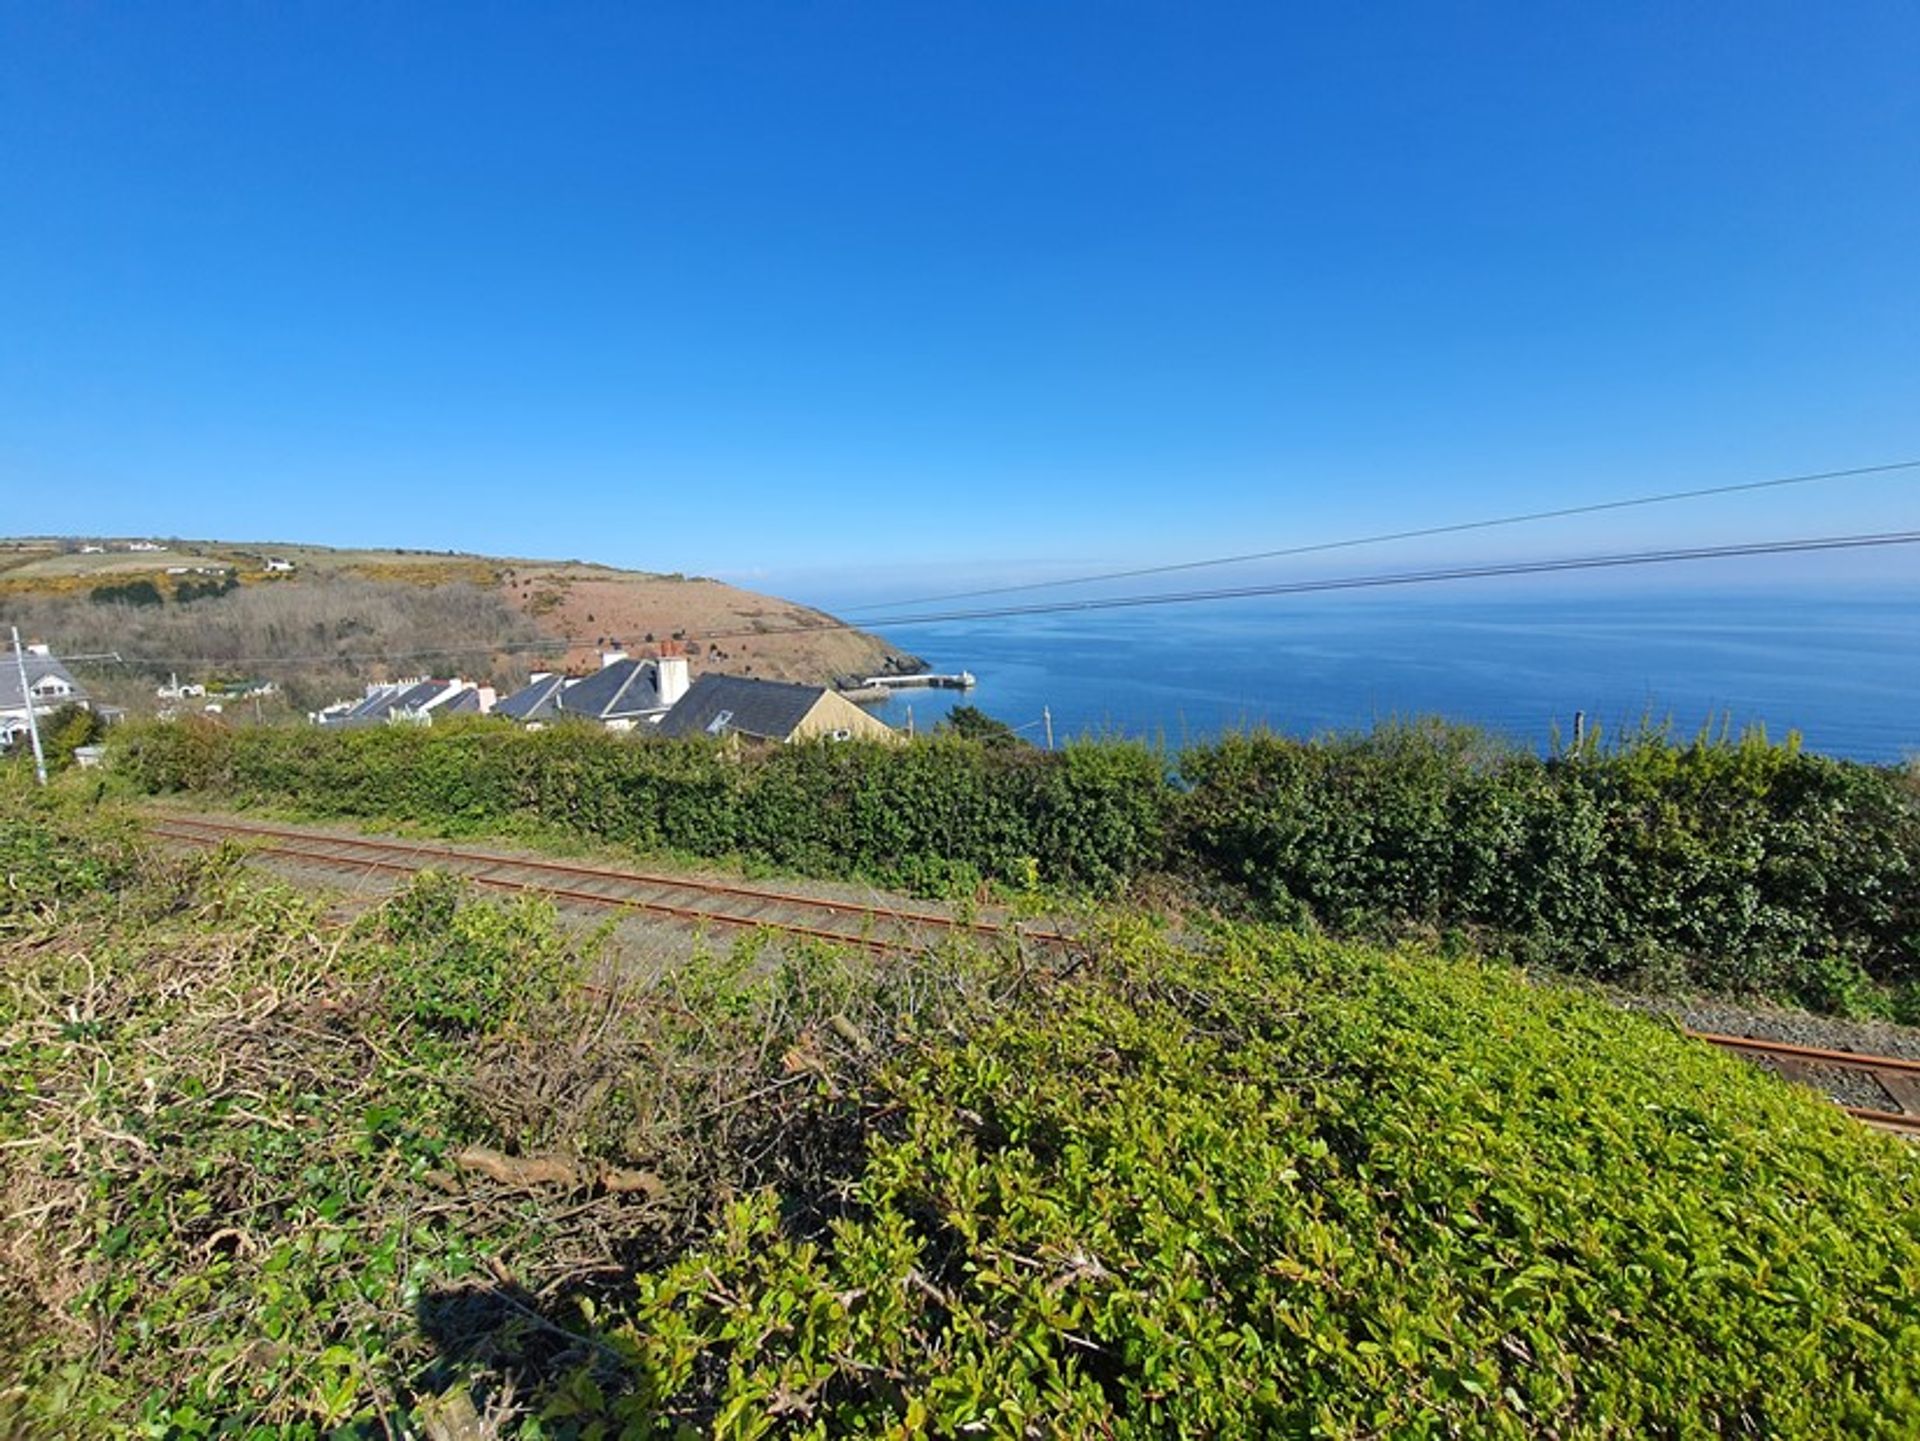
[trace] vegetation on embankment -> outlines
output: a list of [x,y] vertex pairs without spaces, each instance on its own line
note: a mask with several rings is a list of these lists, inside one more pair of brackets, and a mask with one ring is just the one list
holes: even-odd
[[1796,1091],[1641,1019],[1468,960],[1350,947],[1250,925],[1223,925],[1197,946],[1118,921],[1090,959],[1045,966],[961,953],[878,965],[817,952],[706,959],[660,979],[581,987],[593,950],[535,905],[498,909],[430,877],[349,927],[225,855],[171,860],[143,851],[114,823],[5,781],[0,802],[0,1435],[417,1435],[428,1413],[488,1412],[501,1435],[1175,1434],[1911,1434],[1920,1421],[1920,1157]]
[[529,734],[494,724],[332,733],[195,726],[130,728],[116,743],[117,766],[141,789],[476,831],[536,825],[648,850],[751,858],[798,871],[934,889],[990,882],[1106,893],[1170,874],[1211,905],[1350,938],[1436,937],[1582,976],[1648,987],[1767,993],[1825,1009],[1911,1015],[1920,1010],[1920,800],[1910,775],[1749,738],[1679,744],[1657,735],[1547,758],[1462,730],[1429,725],[1305,743],[1273,735],[1234,736],[1169,757],[1135,743],[1086,741],[1052,753],[945,737],[899,747],[817,746],[750,751],[565,729]]
[[[305,710],[359,693],[364,684],[429,668],[508,688],[523,683],[529,668],[591,670],[608,649],[675,642],[694,664],[813,684],[918,666],[915,660],[875,635],[845,626],[820,610],[701,577],[622,570],[574,561],[544,561],[408,550],[337,550],[316,546],[172,540],[163,552],[128,552],[123,541],[83,553],[77,541],[0,541],[0,618],[65,654],[115,652],[124,663],[83,669],[81,677],[96,694],[135,710],[150,710],[155,686],[175,673],[183,683],[204,683],[265,674]],[[294,569],[267,572],[269,555]]]

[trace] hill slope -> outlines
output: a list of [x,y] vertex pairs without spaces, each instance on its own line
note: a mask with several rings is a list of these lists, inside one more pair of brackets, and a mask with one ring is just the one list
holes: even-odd
[[680,641],[695,667],[811,683],[910,667],[913,660],[873,635],[843,627],[825,612],[704,578],[621,570],[592,564],[404,550],[342,550],[306,545],[165,539],[142,542],[163,549],[130,550],[130,540],[0,540],[0,617],[68,651],[114,650],[152,663],[136,667],[143,675],[256,669],[313,693],[359,679],[420,670],[461,670],[510,685],[532,668],[590,668],[604,649]]

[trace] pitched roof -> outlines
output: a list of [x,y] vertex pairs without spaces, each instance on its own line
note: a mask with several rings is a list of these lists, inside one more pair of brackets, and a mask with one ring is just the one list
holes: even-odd
[[[50,677],[71,686],[71,693],[53,699],[43,696],[35,696],[35,710],[44,710],[50,705],[59,705],[88,699],[84,690],[57,658],[28,652],[24,657],[29,688],[38,689],[42,681]],[[26,706],[21,687],[19,663],[12,654],[0,655],[0,709],[24,711]]]
[[322,723],[331,726],[352,726],[384,723],[398,712],[405,710],[419,710],[446,689],[445,681],[427,680],[418,682],[387,684],[376,688],[345,713],[328,718]]
[[557,713],[559,696],[566,683],[566,677],[554,674],[533,682],[500,701],[495,708],[495,712],[522,721],[541,718]]
[[563,713],[589,716],[603,721],[640,715],[663,708],[658,689],[658,667],[652,660],[623,659],[607,665],[597,672],[566,687],[557,697],[556,706]]
[[433,709],[439,714],[482,714],[482,697],[478,686],[466,685]]
[[670,737],[737,734],[784,743],[826,692],[826,688],[709,673],[700,677],[659,723],[658,733]]

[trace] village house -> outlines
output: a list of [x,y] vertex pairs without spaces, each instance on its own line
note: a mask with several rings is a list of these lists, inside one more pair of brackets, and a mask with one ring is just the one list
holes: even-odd
[[465,681],[417,678],[398,682],[369,684],[363,697],[357,701],[344,701],[313,714],[312,721],[326,728],[353,728],[384,724],[431,724],[436,716],[492,713],[497,696],[491,687],[473,685]]
[[688,660],[680,655],[635,659],[620,651],[603,652],[600,670],[581,679],[548,673],[536,674],[528,685],[500,702],[496,712],[526,724],[544,724],[567,717],[596,721],[614,730],[626,730],[658,720],[689,691]]
[[86,692],[44,643],[27,646],[24,656],[27,690],[22,691],[20,665],[12,655],[0,660],[0,745],[12,745],[29,733],[29,707],[34,715],[43,716],[66,705],[75,704],[91,709],[93,704]]
[[897,741],[898,733],[829,688],[710,673],[701,677],[659,723],[658,734],[667,737],[732,737],[781,744],[815,739]]

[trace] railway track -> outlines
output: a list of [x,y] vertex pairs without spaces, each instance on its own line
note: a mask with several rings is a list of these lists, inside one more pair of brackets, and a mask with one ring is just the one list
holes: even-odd
[[1071,937],[1057,930],[960,919],[927,909],[884,906],[807,896],[767,887],[500,854],[430,843],[343,836],[288,827],[167,816],[150,819],[147,830],[165,840],[208,848],[236,841],[258,854],[363,875],[409,876],[430,868],[456,874],[481,887],[512,893],[537,893],[556,901],[624,911],[690,925],[773,931],[873,952],[912,950],[957,935],[989,943],[1011,940],[1057,947],[1071,944]]
[[[1759,1064],[1789,1080],[1826,1092],[1849,1114],[1868,1125],[1899,1135],[1920,1140],[1920,1061],[1801,1046],[1756,1038],[1690,1030],[1686,1034]],[[1846,1097],[1857,1099],[1876,1090],[1886,1100],[1880,1105],[1853,1104]]]
[[[956,934],[991,943],[1012,940],[1054,947],[1070,945],[1073,938],[1057,930],[954,918],[928,909],[894,907],[807,896],[760,886],[493,853],[431,843],[342,836],[297,828],[168,815],[148,822],[150,832],[170,841],[210,848],[229,842],[243,843],[257,854],[359,874],[404,877],[431,868],[458,874],[477,886],[512,893],[537,893],[560,902],[624,911],[688,925],[772,931],[880,953],[919,948]],[[1920,1140],[1920,1061],[1820,1049],[1755,1038],[1687,1029],[1686,1034],[1826,1093],[1852,1117],[1884,1131]]]

